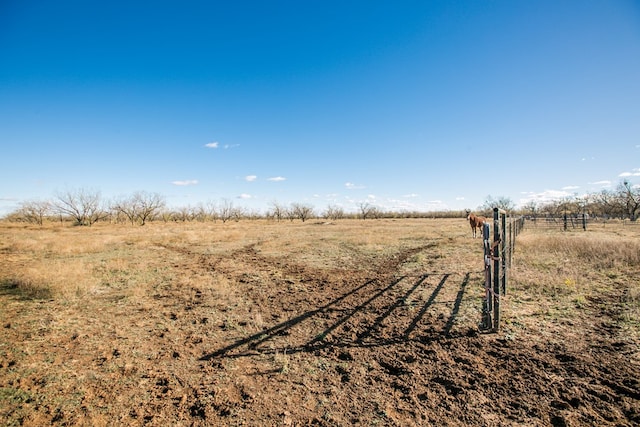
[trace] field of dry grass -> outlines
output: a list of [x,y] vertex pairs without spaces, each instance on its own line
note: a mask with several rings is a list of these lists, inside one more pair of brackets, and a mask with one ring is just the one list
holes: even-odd
[[639,425],[640,417],[640,228],[610,226],[564,232],[526,230],[518,236],[499,334],[478,334],[483,295],[482,250],[480,239],[473,239],[465,219],[387,219],[291,222],[246,221],[231,223],[148,224],[144,227],[100,224],[89,228],[52,225],[42,227],[0,223],[0,417],[9,425],[528,425]]

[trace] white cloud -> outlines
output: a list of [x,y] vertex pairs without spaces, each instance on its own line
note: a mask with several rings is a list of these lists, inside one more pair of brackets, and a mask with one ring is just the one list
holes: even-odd
[[279,176],[275,177],[272,177],[268,178],[268,181],[278,182],[287,180],[286,179],[286,178]]
[[[212,142],[205,144],[205,147],[209,148],[216,149],[221,147],[220,143],[221,142],[215,141],[213,142]],[[229,149],[234,148],[239,146],[239,144],[226,144],[222,146],[223,149]]]
[[196,185],[198,184],[198,180],[179,180],[178,181],[174,181],[170,182],[174,185],[179,186],[187,186]]
[[419,195],[414,193],[410,193],[412,194],[407,194],[402,196],[402,197],[407,198],[415,198],[419,197]]
[[239,199],[250,199],[254,197],[249,194],[243,193],[238,196]]
[[370,195],[367,203],[378,207],[384,210],[393,211],[425,211],[442,210],[447,208],[446,204],[441,200],[431,200],[418,204],[405,198],[397,199],[392,198],[381,200],[372,195]]
[[552,190],[546,190],[540,193],[528,192],[523,192],[524,197],[521,198],[519,202],[520,206],[525,205],[531,202],[542,203],[546,203],[555,200],[563,199],[569,197],[573,196],[574,194],[566,191]]
[[459,196],[454,199],[457,201],[461,201],[465,200],[465,197],[461,196]]
[[631,172],[624,172],[619,175],[619,177],[625,177],[640,176],[640,168],[635,168],[631,170],[633,171]]
[[577,186],[565,186],[567,187],[563,187],[562,190],[566,191],[575,190],[581,187]]
[[249,175],[245,177],[245,180],[248,182],[252,182],[256,181],[257,177],[256,175]]
[[366,187],[362,185],[358,185],[350,182],[346,182],[345,185],[346,188],[350,190],[361,189],[367,188]]
[[607,180],[601,180],[603,181],[598,181],[590,183],[590,184],[595,185],[606,187],[611,185],[611,181]]

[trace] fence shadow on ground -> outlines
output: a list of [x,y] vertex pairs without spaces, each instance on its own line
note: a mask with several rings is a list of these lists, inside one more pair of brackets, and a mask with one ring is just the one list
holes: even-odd
[[[384,323],[403,307],[407,306],[407,302],[424,284],[425,280],[436,274],[425,274],[417,276],[402,276],[395,279],[385,286],[376,289],[377,280],[369,280],[318,308],[311,310],[259,332],[248,336],[204,356],[199,359],[205,361],[220,358],[234,358],[265,354],[311,352],[332,348],[373,347],[406,343],[410,341],[429,341],[452,338],[452,330],[458,316],[470,279],[470,273],[466,273],[458,288],[454,301],[445,301],[453,306],[446,320],[430,325],[430,334],[413,337],[428,311],[435,305],[436,299],[453,276],[448,273],[440,273],[440,279],[427,298],[419,307],[418,311],[406,319],[404,329],[387,337],[382,336],[378,333],[384,328]],[[278,339],[289,336],[292,329],[307,321],[329,317],[338,312],[338,317],[330,321],[327,326],[309,334],[313,337],[300,344],[275,345]],[[345,331],[347,323],[367,311],[379,312],[373,320],[358,321],[359,331],[355,336]],[[399,295],[392,298],[390,304],[384,302],[391,292],[395,290],[402,280],[415,278],[415,283]],[[340,308],[339,304],[362,291],[373,292],[366,298],[352,307]],[[380,310],[374,304],[382,302]],[[436,331],[435,326],[441,329]]]

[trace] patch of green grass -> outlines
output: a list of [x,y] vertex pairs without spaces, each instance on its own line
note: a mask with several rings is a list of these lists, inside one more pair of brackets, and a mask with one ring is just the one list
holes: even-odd
[[0,401],[7,402],[12,405],[17,405],[31,402],[33,400],[30,394],[26,391],[9,387],[0,387]]

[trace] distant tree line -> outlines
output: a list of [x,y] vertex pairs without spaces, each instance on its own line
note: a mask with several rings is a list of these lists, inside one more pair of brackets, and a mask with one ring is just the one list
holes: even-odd
[[518,213],[532,217],[561,217],[565,215],[574,216],[587,215],[591,218],[614,219],[629,220],[635,223],[640,215],[640,187],[631,185],[626,179],[613,190],[606,190],[581,196],[568,197],[540,204],[533,201],[524,205]]
[[[367,202],[358,203],[356,212],[347,212],[342,206],[330,205],[318,213],[312,204],[294,203],[287,206],[273,201],[265,212],[250,210],[235,205],[229,200],[202,203],[195,206],[168,208],[164,197],[159,194],[141,191],[109,201],[102,200],[99,190],[77,189],[58,193],[52,200],[33,200],[22,202],[17,209],[3,218],[8,221],[33,223],[41,225],[48,221],[70,222],[79,226],[90,226],[100,221],[136,225],[144,225],[151,221],[176,222],[225,222],[249,219],[264,219],[276,221],[306,221],[312,219],[337,220],[344,219],[417,218],[458,218],[467,216],[465,211],[388,211]],[[636,220],[640,214],[640,188],[632,186],[628,181],[624,181],[614,190],[606,190],[584,196],[575,196],[543,203],[531,202],[517,210],[510,198],[488,196],[483,205],[477,208],[477,212],[490,217],[495,206],[516,215],[524,215],[536,217],[588,214],[592,217],[598,217]]]

